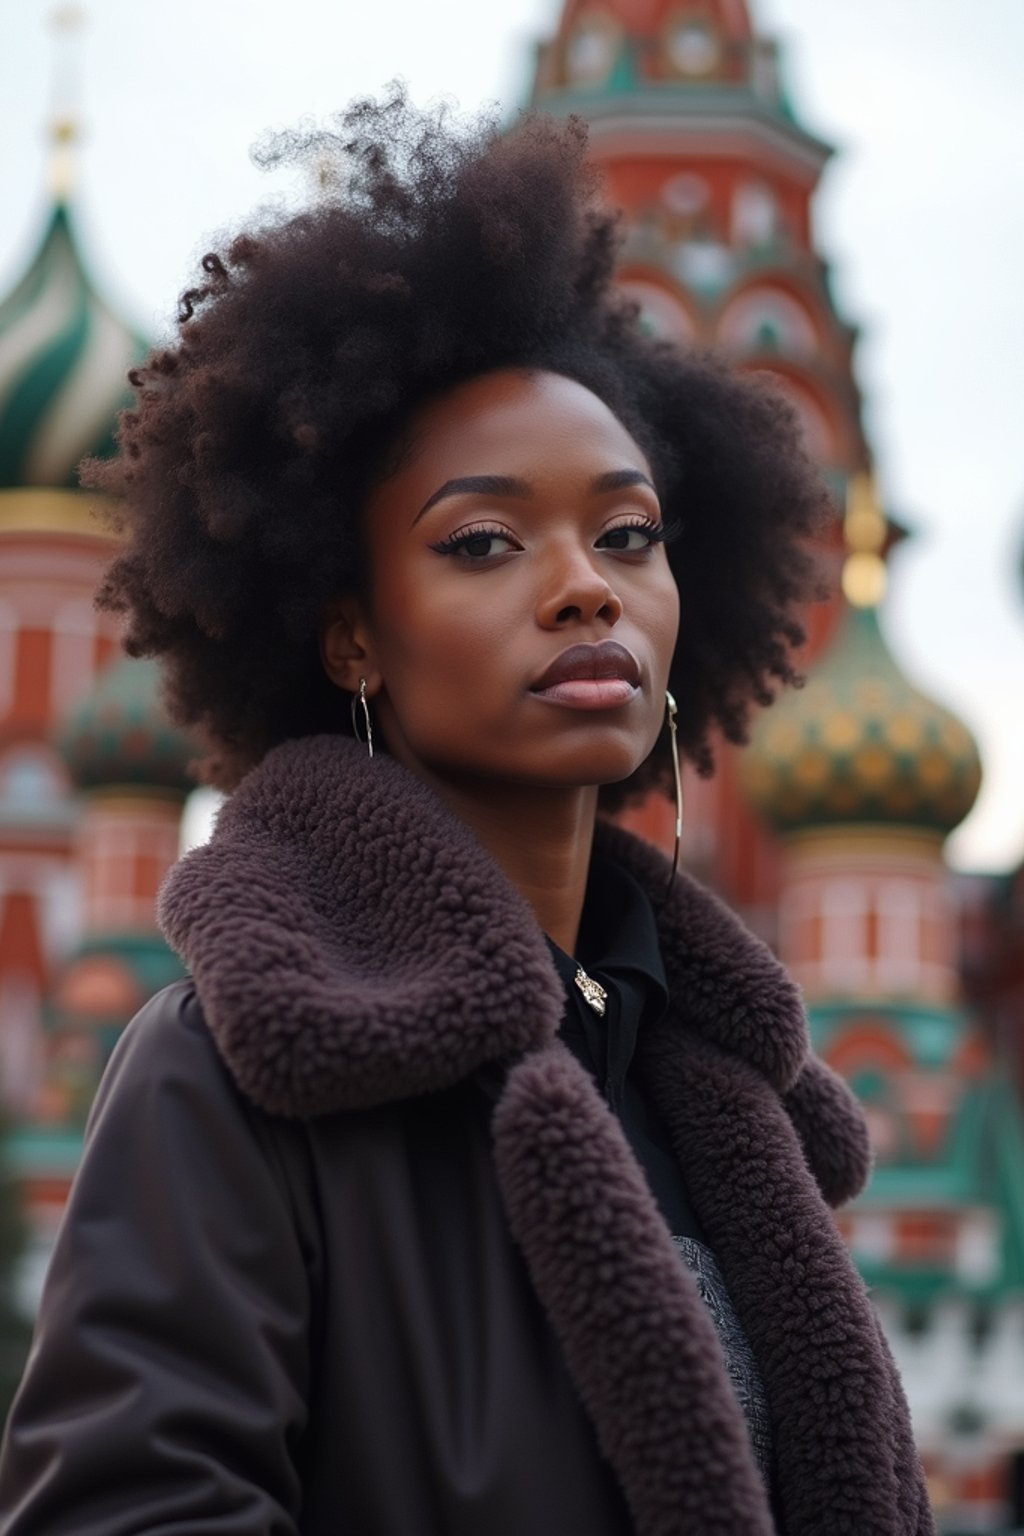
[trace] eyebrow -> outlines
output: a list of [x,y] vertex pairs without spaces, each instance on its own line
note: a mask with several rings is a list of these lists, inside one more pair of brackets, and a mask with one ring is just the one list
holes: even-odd
[[[490,475],[477,475],[450,479],[431,495],[418,512],[412,526],[429,510],[442,500],[459,495],[472,494],[528,499],[534,494],[531,487],[526,481],[513,477]],[[657,494],[654,484],[647,475],[637,470],[625,469],[603,473],[591,482],[590,493],[598,495],[644,485]]]
[[431,508],[444,499],[463,494],[473,494],[508,497],[529,498],[532,494],[531,487],[524,481],[512,477],[493,475],[478,475],[450,479],[431,495],[418,512],[414,524]]
[[592,482],[591,491],[596,495],[644,485],[657,495],[656,487],[647,475],[637,470],[626,469],[604,473]]

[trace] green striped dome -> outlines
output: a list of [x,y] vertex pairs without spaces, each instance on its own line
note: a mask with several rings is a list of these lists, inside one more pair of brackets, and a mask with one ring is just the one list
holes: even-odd
[[187,767],[198,755],[197,744],[170,722],[160,698],[160,669],[156,660],[124,658],[105,669],[93,690],[72,710],[57,733],[56,743],[78,788],[87,789],[132,785],[187,794],[196,784]]
[[978,751],[969,731],[953,714],[914,688],[899,670],[888,648],[874,608],[849,608],[826,655],[814,669],[805,688],[791,692],[761,716],[741,762],[745,788],[757,807],[781,830],[841,824],[901,824],[947,833],[965,819],[977,796],[982,776]]
[[0,304],[0,488],[77,486],[76,466],[85,454],[109,455],[113,450],[112,434],[117,412],[130,398],[125,373],[149,351],[146,340],[123,325],[96,294],[83,268],[65,204],[56,204],[40,247],[23,278]]

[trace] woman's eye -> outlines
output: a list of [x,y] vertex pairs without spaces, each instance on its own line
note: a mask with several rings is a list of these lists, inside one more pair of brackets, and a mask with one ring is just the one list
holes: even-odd
[[642,552],[664,538],[664,530],[656,525],[644,523],[615,527],[600,537],[599,544],[617,551],[630,552]]
[[468,529],[430,547],[439,554],[455,555],[479,562],[506,553],[519,547],[509,535],[499,530],[482,528],[478,529]]
[[481,558],[505,552],[513,547],[510,540],[503,535],[494,533],[478,533],[465,536],[457,542],[460,552],[470,557]]

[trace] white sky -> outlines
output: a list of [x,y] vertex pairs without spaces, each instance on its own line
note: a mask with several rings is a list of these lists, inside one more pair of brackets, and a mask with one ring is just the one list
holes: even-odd
[[[817,203],[818,250],[832,263],[840,312],[863,327],[857,366],[886,501],[919,535],[897,554],[886,622],[894,650],[912,678],[959,713],[979,737],[987,774],[979,805],[948,845],[952,861],[963,868],[1005,869],[1024,856],[1024,250],[1024,0],[750,0],[757,24],[786,43],[786,75],[800,120],[842,150],[826,174]],[[488,101],[517,104],[529,79],[531,40],[552,29],[560,0],[358,0],[90,0],[80,47],[85,138],[79,175],[79,230],[94,276],[123,314],[152,334],[160,331],[213,232],[242,220],[257,203],[292,192],[295,183],[254,170],[248,148],[266,129],[321,117],[400,74],[420,101],[448,94],[468,109]],[[32,249],[45,208],[44,120],[50,104],[53,44],[46,23],[53,0],[0,0],[0,293],[11,282]]]

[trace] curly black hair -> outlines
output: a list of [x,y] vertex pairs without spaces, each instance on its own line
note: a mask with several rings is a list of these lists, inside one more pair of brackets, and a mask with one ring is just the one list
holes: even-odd
[[[228,789],[273,745],[292,736],[348,729],[349,714],[320,664],[317,630],[327,602],[364,582],[360,511],[370,487],[391,469],[416,406],[459,381],[507,366],[570,376],[603,399],[649,455],[667,519],[683,524],[670,552],[683,615],[669,684],[679,703],[679,743],[703,773],[712,771],[711,734],[744,741],[752,704],[769,704],[778,686],[798,680],[793,654],[805,637],[797,614],[818,583],[809,541],[828,512],[825,484],[803,450],[793,411],[767,384],[648,336],[614,283],[618,217],[601,203],[582,122],[528,115],[509,131],[491,117],[460,126],[443,107],[418,112],[396,87],[383,100],[358,101],[336,119],[333,129],[280,136],[261,151],[264,161],[305,160],[320,172],[321,189],[305,212],[272,214],[202,260],[203,281],[182,295],[175,344],[155,351],[131,377],[138,400],[120,419],[118,457],[84,466],[84,483],[118,497],[115,523],[127,536],[100,589],[99,604],[126,616],[126,650],[162,658],[173,717],[198,730],[210,749],[206,778]],[[666,762],[657,749],[636,776],[602,792],[605,811],[665,780]]]

